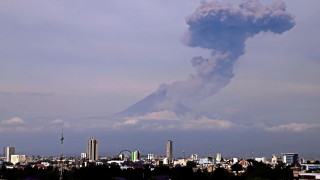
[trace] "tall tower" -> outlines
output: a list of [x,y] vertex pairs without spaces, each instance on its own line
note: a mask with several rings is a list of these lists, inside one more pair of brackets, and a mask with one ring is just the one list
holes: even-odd
[[166,145],[166,157],[168,161],[168,163],[171,163],[172,159],[172,141],[170,140],[169,139]]
[[11,162],[11,155],[14,155],[15,153],[15,147],[11,146],[7,146],[6,148],[5,146],[5,154],[7,162]]
[[90,137],[88,140],[87,153],[87,158],[92,161],[94,161],[98,160],[98,140],[94,138]]
[[63,180],[63,172],[64,168],[63,155],[64,157],[63,152],[63,142],[64,138],[63,134],[63,130],[62,129],[61,140],[60,138],[61,144],[61,149],[60,164],[61,162],[60,167],[60,175],[59,180]]

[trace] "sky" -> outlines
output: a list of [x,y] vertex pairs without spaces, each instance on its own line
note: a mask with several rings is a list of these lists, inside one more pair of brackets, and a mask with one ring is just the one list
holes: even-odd
[[[59,155],[61,131],[63,127],[65,139],[65,154],[78,156],[86,150],[87,137],[95,137],[99,139],[99,151],[101,155],[115,155],[124,149],[140,150],[142,154],[152,153],[164,156],[166,140],[173,140],[174,156],[182,156],[182,152],[207,156],[211,153],[221,152],[225,156],[250,157],[252,150],[256,156],[270,156],[274,153],[294,152],[303,157],[320,157],[318,138],[320,137],[320,50],[320,15],[318,9],[320,2],[316,0],[303,1],[295,0],[284,0],[286,8],[285,12],[290,15],[289,26],[281,33],[274,30],[262,30],[241,34],[232,34],[230,42],[244,34],[244,40],[235,48],[241,52],[226,54],[226,52],[237,52],[216,44],[200,44],[215,41],[210,37],[194,36],[198,27],[191,27],[193,22],[198,25],[193,14],[200,6],[207,7],[205,1],[191,0],[146,0],[74,1],[44,1],[39,0],[21,1],[0,1],[0,146],[15,146],[17,153],[31,155]],[[224,81],[217,85],[212,81],[196,81],[203,78],[202,70],[208,68],[207,64],[219,62],[225,57],[233,62],[231,67],[212,78]],[[230,8],[239,9],[240,0],[221,0],[215,3]],[[166,98],[153,95],[163,89],[167,90]],[[273,3],[268,0],[261,0],[262,5],[268,6]],[[238,21],[237,32],[247,21]],[[160,109],[154,101],[166,102]],[[221,78],[220,74],[229,74],[228,79]],[[136,110],[126,114],[128,108]],[[247,32],[248,25],[241,29]],[[195,38],[205,38],[205,42]],[[200,66],[201,62],[209,62]],[[181,108],[186,111],[180,113]],[[207,91],[208,86],[213,88]],[[284,26],[282,21],[279,26]]]

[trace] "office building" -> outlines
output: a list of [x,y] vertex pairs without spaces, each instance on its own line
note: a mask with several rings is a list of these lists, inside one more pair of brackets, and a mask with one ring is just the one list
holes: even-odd
[[283,163],[287,164],[298,163],[299,163],[299,159],[298,154],[294,153],[282,153],[282,157]]
[[87,157],[89,160],[90,161],[94,161],[98,160],[98,140],[94,138],[90,137],[88,140],[87,151]]
[[141,160],[140,159],[140,151],[135,151],[133,152],[132,153],[132,160],[133,162]]
[[6,160],[7,162],[11,162],[11,155],[14,155],[15,153],[15,147],[11,146],[7,146],[6,148],[5,146],[5,152]]
[[172,161],[172,148],[173,150],[172,145],[172,141],[170,140],[169,139],[166,145],[166,156],[168,163],[171,163]]

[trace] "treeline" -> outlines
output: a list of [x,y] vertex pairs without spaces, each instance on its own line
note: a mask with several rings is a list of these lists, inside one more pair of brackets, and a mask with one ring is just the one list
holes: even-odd
[[[141,168],[131,168],[122,170],[118,165],[106,166],[108,165],[95,166],[91,165],[83,168],[74,168],[70,170],[65,170],[63,176],[63,180],[170,180],[186,180],[190,179],[203,180],[289,180],[293,179],[293,171],[288,167],[279,166],[275,168],[272,168],[268,165],[258,162],[252,162],[250,166],[248,166],[246,171],[237,175],[223,168],[216,168],[213,172],[209,172],[206,170],[201,171],[201,170],[194,171],[192,167],[179,167],[171,168],[167,166],[163,166],[155,167],[152,171],[147,164]],[[0,179],[13,180],[59,180],[59,169],[51,167],[47,167],[46,169],[28,166],[23,169],[16,168],[10,169],[6,169],[4,165],[0,170]]]

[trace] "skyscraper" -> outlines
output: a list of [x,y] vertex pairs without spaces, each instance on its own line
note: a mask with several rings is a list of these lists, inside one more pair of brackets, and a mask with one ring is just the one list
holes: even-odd
[[92,161],[94,161],[98,160],[98,140],[94,138],[90,137],[88,140],[87,153],[87,158]]
[[141,160],[140,159],[140,151],[135,151],[133,152],[132,153],[132,160],[133,162]]
[[166,145],[166,157],[168,161],[168,163],[171,163],[172,159],[172,141],[170,140],[169,139]]
[[5,146],[5,154],[7,162],[11,162],[11,155],[14,155],[15,153],[15,147],[11,146],[7,146],[6,148]]

